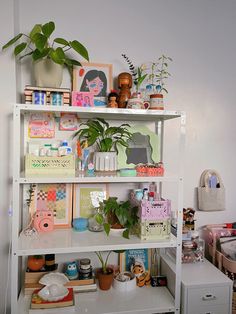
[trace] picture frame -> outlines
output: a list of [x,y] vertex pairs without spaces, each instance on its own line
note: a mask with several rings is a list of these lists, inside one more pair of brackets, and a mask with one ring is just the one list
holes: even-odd
[[72,91],[72,106],[85,107],[94,107],[94,97],[92,93],[88,92]]
[[78,128],[78,124],[79,124],[77,115],[72,113],[61,113],[59,123],[59,130],[62,131],[76,131]]
[[72,184],[63,183],[59,183],[41,184],[34,184],[34,190],[32,196],[32,200],[29,209],[30,216],[32,217],[34,213],[38,210],[52,210],[54,213],[54,229],[63,228],[71,228],[72,216]]
[[72,91],[87,92],[91,92],[94,97],[94,106],[99,107],[107,107],[107,96],[113,87],[112,80],[112,64],[92,63],[82,63],[82,68],[75,67],[73,70],[73,76]]
[[128,150],[126,147],[119,145],[118,148],[118,169],[127,168],[134,168],[137,164],[142,163],[158,163],[160,160],[160,136],[151,130],[147,127],[143,125],[135,125],[127,128],[133,135],[137,135],[135,142],[130,144]]
[[[94,192],[103,192],[104,194],[104,198],[105,200],[108,196],[108,185],[106,184],[74,184],[73,193],[73,219],[76,218],[81,217],[88,218],[92,216],[94,212],[94,208],[95,208],[92,203],[91,194],[89,193]],[[97,205],[99,204],[98,202]]]

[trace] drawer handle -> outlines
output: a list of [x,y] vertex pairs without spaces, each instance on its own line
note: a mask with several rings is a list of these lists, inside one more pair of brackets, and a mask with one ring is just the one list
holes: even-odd
[[206,294],[206,295],[202,297],[203,302],[204,301],[215,300],[216,298],[217,297],[211,294]]

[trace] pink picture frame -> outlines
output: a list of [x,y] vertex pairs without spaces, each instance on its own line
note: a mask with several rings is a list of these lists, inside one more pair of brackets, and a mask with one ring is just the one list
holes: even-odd
[[88,92],[72,91],[72,106],[87,107],[94,107],[94,98],[92,93]]

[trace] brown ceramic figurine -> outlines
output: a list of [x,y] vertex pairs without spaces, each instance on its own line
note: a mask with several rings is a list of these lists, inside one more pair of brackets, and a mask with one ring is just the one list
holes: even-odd
[[111,90],[111,91],[108,95],[108,107],[111,108],[118,108],[118,104],[117,102],[118,98],[118,94],[115,90]]
[[118,107],[121,108],[126,108],[128,100],[131,96],[131,92],[130,90],[132,87],[132,78],[131,74],[126,72],[123,72],[119,74],[118,79],[118,86],[120,90],[118,101]]

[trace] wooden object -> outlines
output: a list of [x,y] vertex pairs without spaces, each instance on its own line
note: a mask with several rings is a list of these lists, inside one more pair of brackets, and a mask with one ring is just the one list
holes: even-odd
[[130,90],[132,87],[132,78],[131,74],[124,72],[123,72],[118,75],[118,86],[120,90],[119,94],[118,103],[118,107],[121,108],[125,108],[127,105],[128,100],[131,96],[131,92]]

